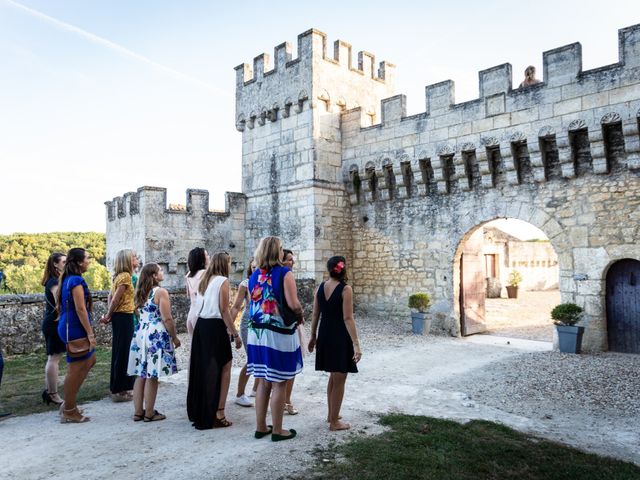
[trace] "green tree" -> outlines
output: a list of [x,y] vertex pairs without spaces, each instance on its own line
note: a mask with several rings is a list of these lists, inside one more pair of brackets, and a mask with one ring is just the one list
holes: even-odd
[[26,264],[17,266],[15,265],[10,265],[4,270],[5,278],[5,287],[12,293],[21,294],[39,292],[43,290],[40,282],[44,269],[37,266]]
[[109,290],[111,285],[111,280],[109,272],[105,266],[93,260],[89,266],[88,270],[83,276],[88,285],[90,290],[94,291],[101,290]]

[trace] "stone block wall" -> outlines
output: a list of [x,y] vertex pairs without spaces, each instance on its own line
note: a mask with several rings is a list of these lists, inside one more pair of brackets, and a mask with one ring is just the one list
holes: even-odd
[[166,198],[166,189],[157,187],[141,187],[137,192],[118,197],[106,203],[107,217],[107,249],[106,253],[107,267],[111,270],[117,251],[126,248],[133,248],[141,258],[143,263],[155,262],[161,265],[166,273],[165,278],[165,285],[169,287],[184,287],[184,277],[187,272],[188,253],[193,247],[201,246],[207,249],[210,254],[223,250],[229,252],[232,257],[232,279],[240,280],[246,261],[245,244],[244,240],[246,200],[243,194],[227,192],[225,196],[225,210],[221,212],[209,210],[209,193],[205,190],[187,190],[186,205],[178,208],[168,208]]

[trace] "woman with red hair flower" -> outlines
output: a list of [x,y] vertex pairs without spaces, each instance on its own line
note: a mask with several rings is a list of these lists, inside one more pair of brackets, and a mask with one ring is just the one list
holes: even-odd
[[[317,346],[315,370],[330,372],[327,389],[328,413],[328,422],[332,431],[350,429],[350,424],[341,421],[340,410],[342,404],[347,374],[359,372],[356,365],[360,360],[362,355],[357,334],[353,311],[353,292],[351,287],[345,283],[346,277],[346,259],[341,256],[334,256],[329,259],[327,266],[330,278],[321,284],[315,294],[311,330],[311,337],[308,348],[311,353]],[[319,320],[320,326],[316,337]]]

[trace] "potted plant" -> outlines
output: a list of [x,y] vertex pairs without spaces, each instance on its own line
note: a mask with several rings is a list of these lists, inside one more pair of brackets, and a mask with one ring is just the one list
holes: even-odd
[[560,351],[564,353],[580,353],[584,327],[574,325],[582,319],[583,309],[574,303],[564,303],[556,306],[551,312],[551,316],[555,323],[558,335],[559,345]]
[[521,273],[517,270],[512,270],[509,275],[508,280],[508,285],[506,286],[508,298],[512,299],[513,298],[517,298],[518,294],[518,285],[522,282],[523,278]]
[[426,329],[427,334],[430,328],[430,319],[427,315],[427,312],[431,304],[431,299],[428,293],[416,293],[409,296],[408,303],[409,308],[413,311],[411,312],[412,324],[412,333],[422,335]]

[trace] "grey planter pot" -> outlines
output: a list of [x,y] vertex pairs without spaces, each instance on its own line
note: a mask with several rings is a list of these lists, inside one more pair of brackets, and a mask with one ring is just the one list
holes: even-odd
[[425,333],[429,333],[431,321],[431,317],[427,313],[415,312],[411,312],[412,326],[412,333],[418,335],[424,335]]
[[584,332],[584,327],[580,326],[556,326],[558,336],[560,353],[572,353],[576,354],[580,353],[583,334]]

